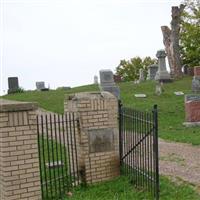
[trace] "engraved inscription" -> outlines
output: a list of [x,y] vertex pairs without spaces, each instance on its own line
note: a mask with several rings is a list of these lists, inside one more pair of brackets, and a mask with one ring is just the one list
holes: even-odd
[[97,130],[90,130],[89,133],[89,141],[90,153],[101,152],[105,152],[109,151],[114,150],[114,136],[113,129],[99,129]]

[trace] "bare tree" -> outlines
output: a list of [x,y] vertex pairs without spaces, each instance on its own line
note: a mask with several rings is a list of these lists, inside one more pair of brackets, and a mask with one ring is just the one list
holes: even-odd
[[180,77],[182,76],[181,65],[180,50],[179,41],[180,25],[181,19],[181,15],[185,7],[185,5],[181,4],[180,7],[176,6],[173,6],[171,12],[172,12],[171,29],[167,26],[161,26],[161,28],[163,36],[163,41],[167,55],[171,73],[172,76],[176,77]]

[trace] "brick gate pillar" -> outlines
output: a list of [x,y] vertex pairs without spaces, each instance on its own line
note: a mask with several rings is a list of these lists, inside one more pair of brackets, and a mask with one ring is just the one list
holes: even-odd
[[40,176],[38,155],[37,136],[36,115],[36,111],[37,105],[33,103],[26,103],[9,101],[0,99],[0,165],[0,200],[41,200],[40,187]]
[[69,111],[76,112],[80,122],[79,141],[78,156],[79,154],[79,167],[83,172],[85,176],[86,183],[91,183],[100,182],[105,180],[109,180],[119,175],[119,146],[118,123],[118,100],[111,93],[107,92],[92,92],[90,93],[85,92],[72,95],[66,98],[65,103],[65,112]]

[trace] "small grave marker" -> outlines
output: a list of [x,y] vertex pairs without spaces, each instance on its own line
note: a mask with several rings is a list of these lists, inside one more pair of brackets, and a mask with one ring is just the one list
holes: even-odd
[[185,94],[181,91],[176,91],[178,92],[175,92],[173,93],[177,96],[181,96]]
[[148,96],[145,94],[135,94],[134,96],[137,98],[146,98]]

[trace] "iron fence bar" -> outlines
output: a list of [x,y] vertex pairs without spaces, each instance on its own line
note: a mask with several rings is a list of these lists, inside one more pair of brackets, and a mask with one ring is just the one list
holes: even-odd
[[[64,115],[62,115],[62,122],[63,136],[64,151],[64,156],[65,170],[66,175],[67,173],[67,158],[66,153],[67,155],[66,146],[66,142],[65,133],[66,129],[65,131],[64,120]],[[67,185],[68,187],[68,182]],[[65,189],[65,186],[64,187]]]
[[[136,144],[137,144],[139,139],[137,138],[139,138],[138,133],[139,129],[138,120],[138,113],[136,110],[136,130],[135,135],[136,133],[137,143]],[[139,168],[139,151],[138,153],[139,149],[138,151],[138,145],[135,145],[135,148],[134,149],[136,150],[136,154],[137,168]],[[136,181],[136,188],[139,184],[139,173],[140,172],[136,171],[136,178],[137,176]]]
[[155,159],[154,157],[155,161],[155,182],[156,180],[155,189],[155,196],[156,200],[160,199],[159,198],[159,165],[158,148],[158,114],[157,105],[154,105],[153,113],[154,125],[154,153]]
[[[55,163],[54,150],[54,140],[53,133],[52,120],[52,116],[50,113],[50,125],[51,139],[51,149],[53,164],[53,169],[55,167]],[[54,182],[55,194],[57,197],[57,185],[55,181],[56,177],[56,173],[54,169],[53,172],[54,180],[53,178]]]
[[69,140],[70,135],[69,137],[68,123],[67,118],[68,120],[69,113],[65,115],[66,121],[65,120],[66,124],[65,123],[66,127],[66,132],[67,138],[67,142],[68,156],[69,156],[68,161],[69,173],[70,181],[69,182],[71,183],[69,183],[72,188],[72,184],[71,169],[71,162],[70,147],[69,141],[70,139]]
[[38,139],[37,137],[38,143],[38,148],[39,156],[39,160],[40,174],[40,180],[41,186],[42,198],[44,198],[44,192],[42,184],[43,186],[42,168],[41,155],[40,141],[40,137],[39,124],[39,118],[37,115],[37,135]]
[[[76,126],[78,124],[77,121],[76,119],[75,121],[74,112],[72,118],[73,116],[73,125],[74,129],[73,127],[74,141],[75,154],[76,164],[76,170],[78,182],[77,184],[75,183],[76,186],[79,182],[79,175],[78,166],[77,151],[76,136]],[[75,123],[76,120],[76,124]]]
[[[140,164],[140,169],[142,169],[142,154],[141,156],[142,150],[142,141],[144,141],[140,138],[142,138],[142,125],[140,119],[139,122],[139,137],[141,142],[139,146],[139,156],[140,154],[139,158],[140,162],[139,160]],[[140,173],[140,181],[139,186],[143,186],[143,177]],[[139,116],[141,119],[142,115],[141,117],[141,112],[139,112]]]
[[[70,139],[71,145],[70,144],[71,148],[72,163],[73,177],[74,180],[75,176],[75,172],[74,163],[74,159],[73,144],[73,140],[72,129],[72,125],[70,122],[69,126],[70,130]],[[69,113],[69,119],[72,120],[71,117],[71,113]]]
[[[151,132],[150,143],[150,150],[151,156],[150,154],[150,159],[151,163],[150,161],[151,168],[151,172],[150,170],[151,176],[152,178],[153,176],[153,157],[152,150],[153,152],[152,145],[153,145],[152,138],[152,134]],[[153,195],[154,190],[154,186],[152,181],[151,183],[151,194]],[[150,120],[152,120],[152,114],[150,114]],[[152,127],[151,128],[152,130]]]
[[[133,130],[134,126],[134,122],[132,118],[131,120],[131,146],[134,146],[134,132]],[[133,157],[134,159],[134,151],[132,152],[131,161],[131,168],[132,170],[132,166],[134,161]],[[132,180],[134,178],[134,174],[132,174]],[[130,111],[132,115],[133,113],[132,109],[131,111]]]
[[122,118],[122,112],[121,114],[122,110],[122,104],[120,100],[118,102],[119,116],[118,114],[119,126],[119,145],[120,159],[120,167],[122,164],[122,160],[121,160],[123,153],[123,146],[121,145],[123,145],[122,130],[122,125],[123,125],[122,121],[123,123]]
[[[63,157],[62,144],[61,135],[61,131],[60,122],[61,124],[60,120],[60,116],[59,114],[57,120],[58,118],[58,125],[59,139],[60,153],[61,165],[63,162]],[[62,185],[63,189],[61,189],[61,191],[64,190],[64,168],[63,170],[64,166],[62,164],[61,169],[61,173],[63,178],[62,181]]]
[[[137,121],[138,119],[139,121],[148,123],[153,124],[153,122],[146,120],[142,119],[139,117],[137,117]],[[130,118],[135,118],[133,116],[126,114],[123,115]],[[137,112],[140,113],[142,112]]]
[[[48,163],[50,167],[50,155],[49,140],[49,136],[48,125],[47,121],[48,123],[48,118],[46,114],[45,116],[46,129],[47,139],[47,150],[48,154],[47,152],[48,158]],[[50,185],[50,189],[51,197],[53,197],[53,187],[52,183],[51,170],[49,170]]]
[[[141,139],[140,136],[139,137],[140,139],[139,140],[135,146],[131,148],[122,158],[122,161],[126,156],[128,156],[134,149],[137,148],[137,146],[141,144],[142,141],[148,136],[149,136],[153,130],[152,128],[145,136],[143,136]],[[139,135],[140,135],[140,134]]]
[[44,179],[45,183],[46,195],[48,199],[48,190],[47,179],[46,164],[45,166],[46,161],[45,154],[45,150],[44,135],[44,126],[43,117],[41,114],[41,123],[42,127],[41,125],[42,137],[42,147],[43,145],[42,151],[43,161],[44,175]]
[[[56,116],[54,113],[54,124],[55,138],[56,146],[55,144],[56,148],[56,156],[57,166],[59,162],[58,145],[57,130],[57,124],[55,123],[56,121]],[[59,197],[61,197],[61,184],[59,179],[58,183],[59,193]],[[59,169],[58,168],[57,173],[59,177],[60,175]]]
[[[144,153],[145,151],[144,155],[145,165],[145,169],[144,169],[147,174],[147,140],[148,138],[144,140]],[[147,126],[147,123],[145,123],[144,126],[144,131],[146,135],[147,128],[146,130]],[[145,177],[145,187],[148,188],[147,184],[147,180]],[[144,112],[144,117],[146,120],[146,112]]]

